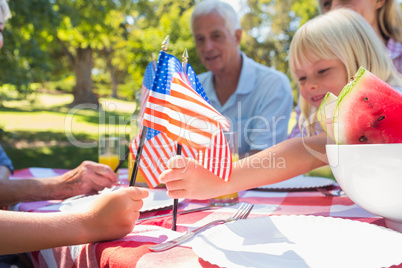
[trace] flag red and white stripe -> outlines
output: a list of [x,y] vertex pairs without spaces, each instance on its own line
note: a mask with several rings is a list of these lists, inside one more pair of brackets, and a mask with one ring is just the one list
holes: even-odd
[[220,132],[213,136],[212,143],[210,147],[204,150],[199,152],[198,161],[199,159],[199,164],[213,173],[226,181],[228,181],[231,175],[232,167],[232,160],[230,148],[227,144],[223,133]]
[[[179,61],[173,56],[160,51],[158,64],[153,85],[150,89],[148,99],[144,113],[143,123],[151,132],[147,133],[143,153],[147,159],[145,165],[140,163],[140,169],[145,176],[149,178],[149,184],[154,186],[158,183],[157,179],[166,167],[167,159],[176,154],[176,147],[178,143],[182,146],[182,154],[198,161],[203,166],[224,180],[228,180],[231,174],[232,166],[231,152],[223,133],[223,129],[229,132],[230,126],[229,121],[211,106],[201,84],[189,63],[185,71]],[[164,151],[156,148],[161,141],[169,144]],[[148,145],[149,141],[160,135],[166,135]],[[190,70],[191,81],[194,87],[192,87],[189,79],[185,73]],[[137,152],[139,138],[132,146]],[[145,149],[145,145],[151,148]]]
[[149,95],[149,90],[143,83],[141,90],[141,96],[140,109],[139,114],[141,124],[142,122],[144,113],[148,99]]
[[165,133],[172,139],[184,145],[184,144],[196,149],[207,148],[210,146],[212,137],[215,133],[219,133],[222,129],[229,130],[229,124],[226,118],[219,113],[196,92],[192,88],[183,78],[181,74],[175,73],[172,80],[170,94],[166,94],[150,91],[147,105],[144,116],[144,124],[155,129]]
[[[147,183],[150,188],[154,188],[160,184],[159,180],[159,176],[163,171],[167,169],[167,161],[177,153],[175,153],[176,147],[175,149],[176,144],[163,133],[159,133],[144,143],[139,169],[143,175]],[[131,153],[133,154],[135,159],[137,152],[140,139],[141,135],[137,135],[130,146]]]

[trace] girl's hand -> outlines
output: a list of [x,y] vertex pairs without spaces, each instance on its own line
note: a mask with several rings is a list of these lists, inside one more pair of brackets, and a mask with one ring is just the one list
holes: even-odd
[[145,189],[133,187],[129,187],[113,191],[113,192],[101,195],[88,210],[83,213],[84,220],[83,222],[85,231],[89,235],[87,241],[95,242],[95,241],[116,239],[124,236],[131,232],[135,226],[135,222],[139,217],[139,212],[143,205],[143,199],[147,197],[149,193]]
[[165,183],[168,190],[168,197],[177,199],[181,198],[202,199],[206,199],[221,195],[224,190],[225,192],[225,182],[221,179],[197,163],[194,159],[186,158],[182,156],[176,156],[168,161],[168,169],[161,174],[159,178],[160,182]]

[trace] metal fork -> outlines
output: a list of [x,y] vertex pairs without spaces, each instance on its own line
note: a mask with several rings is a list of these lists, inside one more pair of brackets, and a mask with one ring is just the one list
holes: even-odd
[[342,189],[336,190],[331,190],[331,191],[325,188],[319,187],[316,188],[316,189],[325,196],[328,197],[336,197],[345,195]]
[[213,225],[227,223],[227,222],[236,221],[242,219],[246,219],[251,211],[254,205],[252,204],[246,203],[242,203],[241,205],[236,212],[232,216],[225,220],[216,220],[211,222],[192,231],[188,232],[188,233],[177,238],[169,241],[164,242],[160,244],[153,246],[149,248],[151,251],[156,252],[163,251],[174,247],[188,240]]

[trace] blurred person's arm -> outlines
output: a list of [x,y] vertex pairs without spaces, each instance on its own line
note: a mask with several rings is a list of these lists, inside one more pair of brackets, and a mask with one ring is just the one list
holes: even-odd
[[0,180],[5,180],[9,178],[10,174],[10,173],[9,169],[5,166],[0,166]]
[[4,150],[0,144],[0,180],[4,179],[8,179],[10,175],[13,171],[14,170],[11,159],[9,158]]
[[47,178],[29,179],[13,179],[13,180],[6,178],[0,180],[0,205],[9,205],[21,202],[25,202],[45,200],[55,200],[62,199],[81,194],[94,194],[106,187],[111,187],[118,181],[115,173],[108,166],[90,161],[84,161],[80,166],[61,175]]

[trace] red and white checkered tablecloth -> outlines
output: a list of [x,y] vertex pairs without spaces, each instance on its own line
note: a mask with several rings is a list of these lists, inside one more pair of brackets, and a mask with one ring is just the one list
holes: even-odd
[[[177,216],[177,232],[171,231],[172,216],[168,216],[161,218],[138,221],[132,233],[118,240],[74,246],[54,248],[31,253],[35,267],[172,267],[218,267],[199,258],[187,244],[162,252],[155,253],[148,250],[149,246],[159,243],[178,236],[182,233],[200,226],[215,219],[223,219],[232,215],[238,206],[216,208]],[[375,224],[381,226],[385,226],[384,219],[368,212],[357,205],[346,196],[328,197],[314,190],[296,191],[289,192],[248,190],[239,193],[240,202],[247,202],[256,205],[248,218],[275,215],[310,215],[330,217],[337,217]],[[43,175],[49,176],[62,173],[67,170],[41,169],[30,168],[16,171],[13,177],[39,177]],[[35,212],[42,207],[55,201],[22,203],[13,208],[17,210]],[[186,199],[179,204],[179,211],[207,205],[207,201]],[[140,218],[163,214],[171,212],[171,208],[143,213]],[[127,179],[127,169],[122,169],[119,176],[123,180]],[[337,190],[337,185],[331,187]]]

